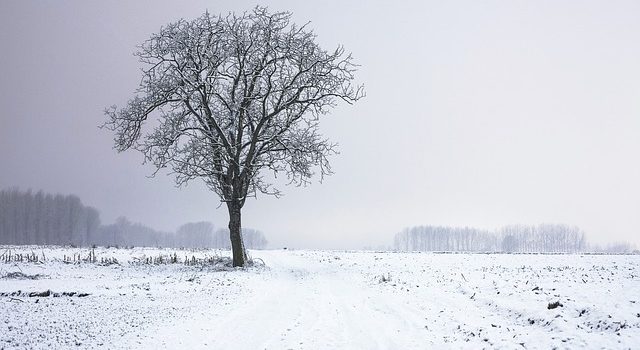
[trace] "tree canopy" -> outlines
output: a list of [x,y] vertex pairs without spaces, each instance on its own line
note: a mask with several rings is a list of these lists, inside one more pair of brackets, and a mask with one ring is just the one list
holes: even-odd
[[[199,177],[227,204],[230,216],[230,228],[235,259],[236,250],[244,251],[240,235],[240,211],[247,197],[261,193],[278,195],[280,191],[264,178],[263,170],[286,174],[291,183],[307,184],[318,169],[321,177],[331,172],[328,157],[335,152],[335,145],[320,134],[318,128],[319,117],[342,101],[351,104],[364,96],[363,87],[352,83],[357,66],[341,45],[332,51],[325,51],[315,42],[316,36],[306,25],[300,26],[291,23],[291,12],[270,13],[266,8],[257,7],[250,12],[215,16],[207,13],[192,21],[182,20],[165,26],[140,46],[136,54],[143,66],[143,77],[134,97],[122,108],[112,106],[106,110],[107,120],[105,126],[115,132],[115,148],[119,151],[134,149],[141,151],[157,170],[169,168],[179,186]],[[234,246],[234,234],[240,241]]]

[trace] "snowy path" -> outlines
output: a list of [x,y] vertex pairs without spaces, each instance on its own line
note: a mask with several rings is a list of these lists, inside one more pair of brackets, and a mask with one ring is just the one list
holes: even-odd
[[399,298],[390,299],[368,287],[360,274],[342,271],[336,266],[326,267],[307,258],[297,257],[283,259],[281,253],[262,252],[260,256],[270,268],[262,280],[244,295],[238,297],[238,302],[216,312],[216,307],[211,308],[211,313],[205,313],[179,326],[181,330],[189,329],[189,337],[178,336],[174,325],[154,332],[152,337],[138,344],[147,348],[188,346],[193,348],[242,349],[392,349],[412,347],[422,348],[428,340],[428,333],[424,327],[424,317]]

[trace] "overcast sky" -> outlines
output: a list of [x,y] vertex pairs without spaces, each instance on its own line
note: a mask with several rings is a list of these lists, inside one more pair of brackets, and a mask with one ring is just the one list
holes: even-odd
[[[362,66],[356,79],[366,85],[367,97],[353,106],[342,104],[322,121],[323,132],[340,145],[341,154],[331,159],[336,174],[307,188],[284,187],[285,196],[279,199],[262,196],[247,202],[243,214],[244,226],[262,229],[274,247],[357,248],[391,244],[392,236],[403,227],[424,224],[494,228],[507,224],[564,223],[581,226],[593,242],[624,240],[640,245],[640,1],[425,1],[262,1],[273,10],[292,10],[296,23],[310,22],[322,46],[329,50],[342,43]],[[173,230],[183,222],[207,220],[226,227],[227,214],[216,196],[197,181],[185,188],[176,188],[170,176],[147,177],[154,169],[141,165],[142,155],[134,151],[118,154],[112,149],[112,134],[97,127],[104,121],[103,109],[113,104],[123,105],[139,84],[141,66],[133,55],[136,46],[169,21],[195,18],[208,9],[212,13],[249,10],[259,3],[236,1],[7,1],[0,1],[0,188],[16,186],[80,196],[83,202],[99,209],[106,224],[123,215],[158,229]]]

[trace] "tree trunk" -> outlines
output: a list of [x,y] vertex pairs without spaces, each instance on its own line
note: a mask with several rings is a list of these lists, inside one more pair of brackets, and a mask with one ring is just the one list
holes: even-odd
[[229,214],[229,228],[232,251],[233,259],[233,267],[243,267],[247,261],[247,256],[241,232],[241,205],[237,202],[229,202],[227,203]]

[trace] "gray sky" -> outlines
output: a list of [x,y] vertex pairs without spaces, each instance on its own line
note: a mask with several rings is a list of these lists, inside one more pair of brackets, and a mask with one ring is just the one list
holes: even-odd
[[[353,106],[341,105],[322,121],[324,133],[340,145],[341,154],[332,158],[336,174],[307,188],[287,187],[281,199],[262,196],[247,202],[243,214],[244,225],[263,230],[274,247],[356,248],[390,244],[394,233],[406,226],[422,224],[472,226],[491,229],[507,224],[565,223],[579,225],[594,242],[625,240],[640,244],[640,1],[411,1],[329,1],[325,2],[281,1],[261,2],[274,10],[291,10],[297,23],[311,22],[321,44],[329,50],[342,43],[362,66],[357,79],[366,85],[367,97]],[[103,109],[111,104],[124,105],[141,79],[134,47],[166,23],[182,18],[192,19],[207,10],[213,13],[249,10],[258,3],[237,1],[5,1],[0,4],[0,188],[15,186],[79,195],[85,203],[99,208],[103,222],[111,222],[120,214],[158,229],[173,230],[183,222],[206,220],[225,227],[227,216],[217,197],[198,182],[177,190],[170,176],[147,177],[153,168],[141,165],[142,155],[134,151],[118,154],[112,149],[112,134],[96,127],[104,121]]]

